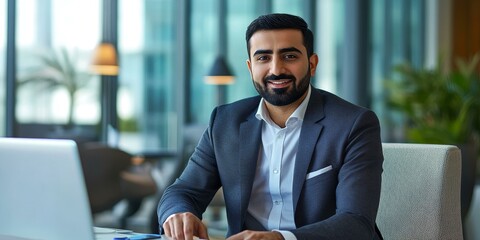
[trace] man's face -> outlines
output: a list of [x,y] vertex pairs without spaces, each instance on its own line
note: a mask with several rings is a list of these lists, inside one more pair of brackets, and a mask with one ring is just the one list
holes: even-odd
[[260,95],[269,103],[276,106],[284,106],[295,102],[305,96],[310,82],[310,77],[314,75],[318,59],[317,55],[313,54],[309,59],[305,46],[303,44],[303,37],[301,31],[292,29],[283,29],[281,30],[262,30],[254,33],[250,39],[250,58],[247,63],[255,87]]

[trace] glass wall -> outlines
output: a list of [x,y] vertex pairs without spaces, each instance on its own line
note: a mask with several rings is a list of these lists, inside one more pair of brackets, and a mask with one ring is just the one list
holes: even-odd
[[232,68],[232,70],[235,76],[235,84],[228,86],[227,99],[228,102],[232,102],[250,96],[258,95],[255,89],[253,86],[252,81],[246,62],[248,55],[245,38],[245,32],[249,23],[255,19],[258,15],[262,14],[262,10],[257,7],[256,1],[228,1],[227,10],[228,13],[227,18],[227,58]]
[[99,43],[101,26],[100,15],[100,2],[95,0],[78,1],[70,0],[18,0],[17,5],[16,47],[17,51],[17,77],[18,87],[17,92],[16,119],[19,124],[45,124],[74,125],[85,124],[94,125],[99,123],[100,117],[99,91],[99,82],[97,77],[90,73],[89,66],[92,50]]
[[0,16],[4,16],[0,18],[0,127],[0,136],[5,136],[5,125],[6,115],[5,117],[6,109],[6,82],[5,78],[6,74],[5,70],[6,48],[6,43],[7,29],[6,25],[7,15],[7,10],[6,12],[7,5],[6,0],[0,0]]
[[314,85],[324,90],[337,94],[338,92],[337,85],[338,79],[341,79],[341,51],[343,43],[344,19],[344,0],[323,0],[318,2],[317,0],[316,11],[317,12],[315,22],[316,29],[314,29],[315,37],[315,50],[319,57],[319,63],[318,63]]
[[175,75],[174,64],[177,57],[178,47],[176,43],[175,1],[167,0],[132,1],[131,0],[119,1],[119,44],[120,60],[119,89],[117,103],[120,133],[120,147],[134,153],[141,153],[176,150],[177,145],[178,109],[175,100],[178,80]]
[[[208,122],[210,114],[216,104],[216,86],[205,84],[204,77],[210,69],[217,54],[219,54],[217,47],[219,43],[218,28],[219,15],[218,14],[218,0],[206,0],[202,1],[191,1],[191,10],[189,22],[190,39],[189,43],[190,67],[189,85],[187,94],[190,99],[187,117],[188,123],[204,123]],[[229,66],[235,66],[231,62]]]
[[[287,13],[304,17],[305,14],[303,10],[306,10],[302,7],[305,5],[305,0],[276,0],[272,1],[272,12],[277,13]],[[306,22],[307,21],[309,20],[305,18]]]
[[384,82],[386,78],[392,78],[394,66],[407,61],[418,67],[423,66],[425,59],[425,35],[426,31],[425,10],[425,5],[424,1],[394,1],[372,0],[371,7],[371,16],[370,21],[371,29],[370,40],[372,48],[370,61],[371,83],[373,95],[373,99],[371,108],[378,114],[382,125],[382,132],[384,141],[403,141],[403,130],[400,126],[401,116],[396,116],[390,112],[385,103],[385,97]]

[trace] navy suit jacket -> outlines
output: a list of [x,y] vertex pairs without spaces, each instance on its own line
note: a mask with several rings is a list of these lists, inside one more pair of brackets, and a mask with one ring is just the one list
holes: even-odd
[[[290,230],[299,239],[378,239],[375,229],[375,221],[379,203],[383,157],[378,119],[372,111],[352,104],[330,93],[312,87],[312,94],[305,115],[300,136],[294,171],[293,195],[296,229]],[[245,230],[245,218],[252,188],[261,140],[262,121],[258,120],[255,116],[260,100],[259,96],[217,107],[212,113],[208,128],[204,133],[181,176],[165,191],[158,208],[160,227],[169,215],[179,212],[191,212],[200,218],[219,187],[223,187],[228,223],[227,237]],[[312,178],[306,179],[307,174],[332,165],[331,170]]]

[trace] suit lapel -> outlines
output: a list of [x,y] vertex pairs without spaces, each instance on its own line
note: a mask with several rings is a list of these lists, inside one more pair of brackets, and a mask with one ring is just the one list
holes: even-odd
[[313,152],[323,127],[323,126],[319,121],[324,118],[324,108],[322,98],[322,96],[318,90],[312,88],[312,93],[305,115],[299,140],[297,154],[295,164],[295,170],[294,174],[292,194],[294,209],[295,211],[302,188],[305,181],[306,175],[312,158]]
[[241,219],[240,223],[243,224],[245,218],[245,214],[247,210],[252,188],[256,170],[256,166],[258,158],[260,143],[261,145],[261,133],[262,121],[259,121],[252,113],[247,120],[240,125],[239,134],[240,139],[239,154],[239,166],[241,190],[240,209]]

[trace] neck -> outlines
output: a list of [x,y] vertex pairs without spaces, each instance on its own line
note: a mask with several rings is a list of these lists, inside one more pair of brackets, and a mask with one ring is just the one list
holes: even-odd
[[286,122],[287,120],[298,107],[302,102],[305,98],[307,94],[307,91],[305,94],[294,102],[290,104],[283,106],[276,106],[271,104],[266,101],[265,102],[266,109],[268,110],[269,115],[273,122],[279,126],[279,127],[283,128],[286,126]]

